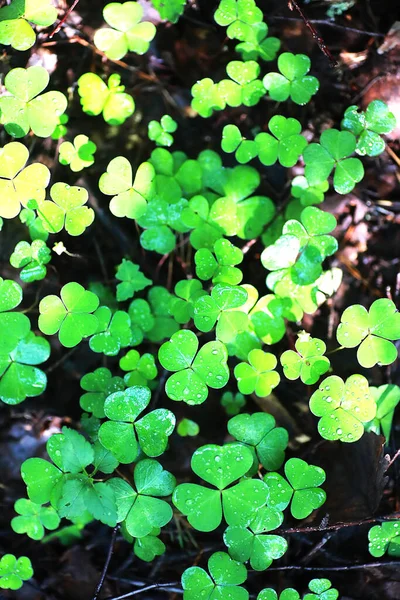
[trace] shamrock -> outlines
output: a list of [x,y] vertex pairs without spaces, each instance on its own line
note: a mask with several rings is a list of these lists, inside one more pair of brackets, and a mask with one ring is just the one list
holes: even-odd
[[109,420],[102,424],[99,430],[99,440],[104,447],[112,452],[119,462],[126,464],[133,462],[137,458],[140,448],[147,455],[153,457],[161,455],[166,449],[168,442],[168,438],[172,433],[175,426],[175,418],[172,412],[166,409],[157,409],[144,416],[138,421],[136,420],[140,413],[148,406],[151,396],[150,390],[143,386],[132,386],[123,391],[117,391],[108,396],[104,404],[104,413]]
[[245,40],[236,46],[235,50],[240,53],[244,61],[253,60],[257,61],[260,58],[265,61],[270,61],[275,59],[281,45],[279,39],[274,37],[268,37],[268,27],[266,23],[262,22],[259,22],[252,24],[251,28],[247,30]]
[[400,525],[398,521],[386,521],[371,528],[368,533],[369,545],[369,551],[371,555],[377,558],[383,556],[386,552],[389,556],[393,556],[397,557],[400,556]]
[[224,542],[228,549],[230,556],[235,560],[242,562],[249,560],[252,568],[258,571],[265,570],[272,564],[273,560],[281,558],[286,551],[288,546],[287,541],[279,535],[265,535],[266,533],[278,528],[283,523],[283,514],[278,510],[264,506],[259,509],[256,515],[248,527],[235,526],[231,526],[227,528],[224,534]]
[[21,269],[20,277],[23,282],[29,283],[41,280],[45,278],[47,271],[45,266],[51,259],[51,253],[45,242],[39,239],[33,241],[32,244],[24,241],[19,242],[15,247],[14,251],[10,257],[10,263],[13,267]]
[[313,95],[319,90],[319,82],[315,77],[307,75],[311,65],[310,59],[306,55],[300,54],[295,55],[286,51],[278,57],[278,68],[281,73],[269,73],[263,78],[263,83],[271,98],[276,101],[281,102],[286,100],[290,97],[296,104],[303,105],[308,103]]
[[235,158],[241,165],[249,162],[258,155],[258,149],[257,144],[253,141],[244,139],[239,129],[236,125],[229,124],[224,127],[222,135],[221,147],[224,152],[229,153],[235,152]]
[[160,122],[154,120],[149,122],[148,129],[148,135],[149,139],[155,142],[157,146],[166,146],[168,147],[172,145],[174,140],[172,135],[177,129],[177,124],[175,120],[169,115],[162,115]]
[[21,303],[23,296],[22,290],[19,284],[11,280],[3,280],[0,276],[0,346],[3,353],[8,353],[14,350],[17,343],[29,333],[30,329],[30,320],[26,315],[18,312],[10,312]]
[[344,382],[340,377],[330,376],[323,381],[319,388],[310,398],[310,409],[313,414],[321,418],[318,424],[318,429],[322,437],[331,440],[339,440],[345,442],[354,442],[361,438],[364,432],[364,424],[374,418],[376,413],[376,406],[374,400],[369,393],[368,382],[362,375],[353,375]]
[[325,491],[319,488],[324,482],[326,477],[324,470],[319,467],[307,464],[305,461],[297,458],[291,458],[285,464],[284,470],[287,480],[278,473],[268,473],[263,477],[268,489],[268,506],[280,510],[284,510],[291,502],[291,513],[295,519],[303,519],[309,516],[313,511],[324,504],[326,497]]
[[377,408],[375,418],[365,427],[367,431],[373,431],[378,435],[382,432],[386,439],[386,445],[389,441],[394,413],[396,407],[400,401],[400,387],[393,384],[387,384],[379,387],[370,387],[369,391],[376,404]]
[[89,346],[92,351],[102,353],[108,356],[116,356],[122,348],[129,346],[132,337],[131,328],[131,323],[129,314],[124,311],[116,311],[113,315],[110,308],[106,306],[101,306],[95,311],[94,315],[98,321],[98,325],[94,334],[89,341]]
[[184,225],[193,230],[190,234],[190,242],[194,249],[207,248],[211,251],[215,242],[223,237],[223,228],[217,223],[211,220],[210,213],[210,207],[209,203],[205,197],[200,195],[196,195],[190,199],[188,206],[183,209],[181,217]]
[[307,593],[303,598],[303,600],[337,600],[339,593],[336,589],[331,587],[331,582],[327,579],[314,579],[309,582],[308,587],[312,593]]
[[173,515],[171,507],[168,503],[159,498],[169,496],[173,491],[176,484],[175,476],[162,468],[161,464],[152,459],[145,459],[136,464],[133,474],[135,489],[124,479],[116,478],[109,479],[106,485],[114,491],[117,509],[117,520],[124,523],[127,531],[132,537],[142,538],[150,534],[153,529],[166,525],[171,519]]
[[252,465],[253,458],[250,450],[243,445],[234,443],[223,446],[211,445],[203,446],[195,451],[192,457],[191,468],[197,476],[218,489],[213,489],[196,484],[186,483],[178,485],[174,492],[172,500],[176,507],[187,517],[190,524],[197,530],[207,532],[216,529],[221,522],[223,514],[228,525],[248,526],[258,509],[266,503],[267,491],[264,483],[259,480],[245,479],[230,487],[232,483],[245,475]]
[[248,353],[248,362],[242,362],[237,365],[234,370],[234,375],[238,382],[238,387],[240,392],[247,395],[254,392],[259,397],[268,396],[271,392],[280,382],[280,375],[273,369],[277,366],[277,361],[274,355],[255,348]]
[[219,283],[212,290],[210,296],[206,295],[202,295],[195,301],[193,309],[193,316],[195,325],[200,331],[207,332],[212,330],[217,321],[216,337],[221,341],[226,343],[234,339],[238,332],[245,329],[247,324],[247,314],[238,310],[233,310],[243,306],[247,299],[247,293],[245,289],[238,286]]
[[51,136],[52,140],[58,140],[66,136],[68,130],[66,126],[66,125],[69,121],[69,119],[68,115],[64,114],[63,114],[58,117],[58,121],[56,126]]
[[263,18],[263,13],[257,6],[255,0],[221,0],[217,10],[214,15],[214,19],[218,25],[228,27],[227,32],[227,36],[231,39],[247,40],[252,38],[252,30],[253,26],[260,23]]
[[11,522],[11,526],[14,531],[19,534],[26,533],[31,539],[36,540],[42,539],[45,533],[45,528],[49,530],[55,530],[59,526],[60,518],[52,506],[45,507],[39,504],[34,503],[27,499],[21,498],[15,502],[14,509],[20,516],[14,517]]
[[310,185],[305,176],[297,176],[292,180],[291,187],[291,193],[294,198],[298,198],[303,206],[308,206],[322,203],[324,199],[324,194],[329,190],[329,182],[325,180],[314,185]]
[[[45,242],[48,240],[49,234],[43,227],[42,221],[36,214],[35,210],[25,208],[20,211],[19,217],[20,221],[27,226],[29,233],[30,239],[33,241],[37,240],[41,240]],[[30,206],[32,201],[29,201]]]
[[147,386],[150,381],[154,380],[157,376],[157,369],[154,356],[152,354],[146,353],[141,356],[138,351],[131,349],[125,356],[120,359],[119,364],[120,368],[124,371],[128,371],[124,376],[125,385],[130,386],[136,385]]
[[207,293],[203,290],[201,282],[195,279],[178,281],[175,286],[174,291],[177,297],[173,299],[169,308],[169,311],[177,323],[182,324],[188,323],[193,316],[193,306],[198,297]]
[[287,588],[282,591],[278,599],[278,595],[276,591],[271,588],[266,588],[260,592],[257,597],[257,600],[296,600],[300,600],[300,595],[295,589],[291,588]]
[[17,216],[21,209],[21,203],[24,207],[30,199],[35,198],[38,202],[45,199],[45,191],[50,179],[50,171],[46,166],[39,163],[35,163],[25,167],[27,161],[29,157],[29,151],[24,145],[18,142],[11,142],[0,149],[0,216],[8,219]]
[[214,110],[224,110],[226,103],[221,90],[219,84],[215,84],[213,80],[209,78],[205,78],[195,83],[191,89],[191,92],[193,97],[191,105],[192,109],[204,118],[210,117]]
[[357,361],[365,368],[370,368],[377,364],[386,365],[393,363],[397,357],[397,350],[392,341],[400,339],[400,315],[394,303],[388,299],[379,299],[374,301],[368,311],[361,305],[352,305],[343,312],[337,331],[337,340],[343,347],[350,348],[360,345],[357,351]]
[[210,575],[203,569],[197,566],[188,568],[183,572],[181,580],[184,592],[183,597],[184,600],[196,600],[199,598],[206,600],[230,599],[235,600],[248,600],[250,594],[239,585],[244,583],[247,577],[247,571],[242,563],[232,560],[225,552],[216,552],[208,559],[208,568]]
[[46,374],[35,366],[44,362],[50,357],[50,346],[47,340],[38,336],[31,332],[26,335],[22,332],[21,336],[16,342],[14,348],[7,352],[2,349],[0,356],[0,398],[4,403],[12,405],[19,404],[28,397],[35,397],[41,394],[46,389],[47,379]]
[[241,414],[234,417],[228,421],[228,431],[237,441],[242,443],[251,449],[253,456],[253,466],[258,467],[258,463],[261,463],[265,469],[272,471],[280,468],[284,461],[286,448],[289,440],[287,430],[281,427],[276,427],[276,423],[274,417],[270,414],[258,412],[251,415],[247,414]]
[[5,95],[0,98],[1,121],[4,125],[7,133],[13,137],[18,138],[25,136],[32,129],[33,133],[39,137],[47,137],[52,134],[57,124],[59,116],[67,109],[67,99],[61,92],[52,91],[39,95],[47,86],[49,82],[49,75],[45,68],[38,65],[26,68],[14,68],[5,77],[4,84],[9,95]]
[[99,306],[99,300],[95,294],[86,290],[79,284],[75,282],[69,282],[61,290],[61,300],[58,296],[50,295],[43,298],[39,304],[39,317],[38,324],[41,331],[47,335],[52,335],[58,332],[59,342],[66,347],[71,348],[77,345],[85,338],[94,334],[98,326],[98,320],[93,314]]
[[113,74],[109,77],[107,85],[99,76],[93,73],[84,73],[78,80],[78,92],[83,111],[91,116],[97,116],[102,113],[105,122],[111,125],[118,125],[122,124],[134,113],[135,105],[133,98],[125,92],[125,86],[120,85],[121,77],[117,74]]
[[280,115],[276,115],[269,120],[268,127],[273,135],[263,132],[258,134],[255,139],[255,143],[257,147],[257,154],[261,163],[267,166],[273,165],[278,160],[283,167],[293,167],[297,162],[307,145],[307,141],[301,134],[301,125],[299,121],[293,118],[286,118]]
[[153,191],[153,181],[155,174],[154,167],[148,162],[142,163],[139,167],[133,181],[132,168],[129,162],[126,158],[119,156],[112,160],[107,167],[107,172],[100,177],[99,184],[100,191],[105,194],[113,197],[110,203],[110,209],[113,214],[118,217],[125,217],[133,219],[137,219],[146,213],[147,205],[147,201],[152,197]]
[[360,160],[356,158],[348,158],[353,154],[356,149],[356,137],[348,131],[339,131],[335,129],[328,129],[321,134],[320,143],[312,143],[304,150],[305,175],[310,185],[315,185],[320,184],[328,178],[334,168],[335,169],[333,180],[334,189],[341,194],[346,194],[352,191],[357,183],[362,180],[364,173],[364,169]]
[[131,345],[134,346],[139,345],[143,340],[145,335],[154,328],[155,323],[155,319],[152,313],[150,305],[145,299],[134,299],[129,306],[128,312],[131,319],[132,335]]
[[326,346],[324,342],[317,338],[312,338],[305,332],[301,332],[295,344],[296,352],[291,350],[285,351],[281,356],[280,360],[283,367],[285,376],[290,380],[294,380],[300,377],[301,381],[307,385],[312,385],[318,381],[322,375],[328,371],[330,367],[330,363],[329,359],[323,356],[326,350]]
[[189,419],[185,418],[180,421],[177,427],[177,432],[181,437],[192,436],[190,437],[197,436],[200,430],[199,425],[195,422]]
[[[175,234],[172,229],[182,232],[189,230],[183,223],[180,217],[182,212],[188,205],[188,201],[181,197],[180,187],[175,183],[179,197],[169,202],[161,198],[158,193],[154,199],[149,202],[147,211],[138,221],[138,225],[146,230],[141,233],[140,244],[144,249],[154,251],[160,254],[168,254],[175,248],[176,242]],[[169,177],[165,177],[165,189],[171,191],[174,179]],[[161,176],[157,176],[158,184]]]
[[240,412],[241,408],[246,405],[246,400],[242,393],[237,393],[233,394],[232,392],[228,391],[222,395],[221,400],[221,406],[223,406],[227,415],[229,416],[236,415]]
[[241,105],[250,106],[256,105],[265,94],[265,90],[261,81],[257,79],[260,72],[260,67],[256,61],[232,61],[227,64],[226,71],[231,80],[223,80],[218,85],[219,92],[228,106],[236,107]]
[[24,581],[28,581],[34,574],[30,559],[24,556],[17,559],[13,554],[4,554],[0,560],[0,589],[6,589],[17,590],[21,588]]
[[168,397],[176,401],[183,401],[189,404],[202,404],[208,396],[208,387],[220,389],[225,386],[229,378],[229,370],[227,366],[227,354],[226,347],[219,341],[209,342],[202,346],[197,354],[199,343],[197,337],[192,331],[182,330],[172,335],[171,339],[163,344],[159,350],[158,357],[162,367],[175,373],[166,381],[165,391]]
[[152,281],[145,277],[141,271],[139,266],[133,263],[129,260],[123,259],[121,264],[117,268],[116,278],[123,283],[117,284],[117,300],[120,302],[133,297],[135,292],[143,290],[146,287],[152,284]]
[[94,43],[110,60],[118,60],[124,57],[128,51],[135,52],[140,55],[148,51],[149,45],[156,33],[156,27],[151,23],[146,21],[140,22],[143,16],[143,7],[137,2],[130,2],[121,3],[113,2],[106,5],[103,11],[104,19],[111,28],[104,28],[96,31],[94,37]]
[[47,27],[55,22],[57,15],[57,9],[51,4],[51,0],[14,0],[11,4],[0,9],[0,43],[4,45],[10,45],[15,49],[21,51],[27,50],[33,46],[36,40],[36,35],[30,23],[43,27]]
[[94,210],[84,205],[88,202],[89,195],[86,189],[80,187],[67,185],[66,183],[58,182],[53,185],[50,190],[50,195],[53,201],[46,200],[39,203],[38,211],[41,218],[44,229],[52,233],[57,233],[64,228],[72,236],[79,236],[94,222]]
[[69,165],[72,172],[78,172],[94,164],[94,154],[97,148],[95,144],[85,135],[80,134],[74,138],[73,143],[69,142],[64,142],[60,145],[59,152],[59,162],[63,165]]
[[391,132],[396,127],[396,119],[393,113],[389,111],[388,107],[382,100],[373,100],[368,106],[365,112],[359,112],[358,106],[353,105],[347,108],[344,114],[344,118],[341,124],[341,128],[349,131],[358,137],[356,151],[360,155],[376,156],[382,153],[385,148],[385,142],[379,135]]
[[250,321],[256,335],[265,343],[270,345],[276,343],[282,339],[286,332],[285,319],[293,321],[300,321],[303,315],[303,312],[295,301],[287,297],[280,297],[273,294],[268,294],[260,298],[252,309],[249,314]]
[[123,379],[119,377],[113,377],[109,369],[101,367],[90,373],[85,374],[81,379],[80,386],[86,393],[80,397],[80,405],[83,410],[93,413],[94,417],[104,418],[104,402],[106,398],[114,392],[123,390],[125,387]]
[[[160,528],[153,528],[152,532],[144,537],[138,538],[135,541],[133,550],[136,556],[142,560],[146,562],[152,562],[156,556],[160,556],[163,555],[166,549],[165,545],[157,536],[160,532]],[[158,533],[153,534],[154,531]]]
[[184,8],[185,8],[186,0],[169,0],[167,4],[164,0],[152,0],[152,4],[159,13],[161,19],[166,19],[172,23],[176,23],[180,15],[183,14]]

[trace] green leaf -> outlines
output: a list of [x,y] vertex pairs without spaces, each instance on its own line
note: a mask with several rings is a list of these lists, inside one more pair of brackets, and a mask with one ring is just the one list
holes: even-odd
[[6,589],[17,590],[21,588],[24,581],[28,581],[34,575],[30,559],[24,556],[17,559],[13,554],[4,554],[0,560],[0,589]]
[[314,185],[310,185],[305,176],[297,176],[292,180],[291,187],[291,193],[294,198],[299,198],[302,205],[306,207],[311,205],[323,203],[324,195],[329,189],[329,182],[326,180]]
[[246,400],[242,393],[238,393],[234,394],[228,391],[222,395],[221,400],[221,404],[224,408],[226,413],[228,416],[237,415],[240,411],[240,409],[246,405]]
[[72,172],[79,172],[95,163],[94,154],[97,148],[95,144],[85,135],[80,134],[74,138],[74,142],[64,142],[60,145],[59,152],[59,162],[63,165],[69,165]]
[[323,356],[326,350],[326,346],[324,342],[317,338],[311,338],[309,334],[301,332],[295,344],[296,352],[289,350],[284,352],[281,356],[280,360],[286,377],[292,381],[300,377],[301,381],[307,385],[312,385],[318,381],[322,375],[328,371],[330,367],[330,363],[329,359]]
[[275,60],[277,52],[279,51],[281,43],[276,37],[267,37],[268,33],[268,28],[267,23],[262,22],[252,24],[251,28],[245,30],[245,40],[236,46],[235,50],[241,54],[243,60],[258,60],[259,58],[265,61]]
[[34,281],[42,280],[46,276],[47,270],[45,266],[51,259],[51,252],[44,241],[40,240],[35,240],[30,244],[24,241],[19,242],[15,247],[14,251],[10,257],[10,263],[13,267],[21,269],[20,277],[23,282],[30,283]]
[[185,437],[189,436],[193,437],[198,435],[200,430],[199,425],[195,422],[187,418],[183,418],[179,423],[177,427],[177,432],[181,437]]
[[135,105],[133,98],[128,94],[124,92],[125,87],[120,85],[121,77],[117,74],[112,74],[108,80],[108,85],[97,75],[93,73],[84,73],[78,80],[78,92],[83,111],[90,116],[97,116],[102,114],[105,121],[110,125],[121,125],[134,113]]
[[89,346],[92,351],[105,354],[107,356],[116,356],[122,348],[129,346],[132,338],[131,328],[131,321],[128,313],[121,311],[116,311],[113,315],[110,308],[103,306],[95,311],[94,315],[98,321],[98,325],[94,335],[89,339]]
[[165,553],[166,548],[165,544],[157,537],[150,534],[144,537],[136,539],[134,545],[134,552],[138,558],[146,562],[152,562],[156,556],[160,556]]
[[261,350],[255,349],[249,352],[248,359],[248,363],[243,362],[238,364],[234,370],[234,375],[238,382],[238,387],[240,392],[247,395],[254,392],[257,396],[262,397],[269,395],[274,388],[280,383],[280,375],[273,369],[277,366],[277,361],[274,355],[270,353],[266,353]]
[[152,0],[152,4],[159,13],[161,18],[171,21],[172,23],[176,23],[181,15],[183,14],[186,2],[186,0],[170,0],[166,4],[164,0]]
[[392,384],[388,384],[377,387],[370,387],[369,391],[376,404],[376,414],[374,419],[364,427],[368,431],[373,431],[378,435],[382,432],[386,439],[386,443],[388,444],[390,436],[393,418],[394,414],[394,410],[400,401],[400,390],[399,386]]
[[70,186],[62,182],[58,182],[51,187],[50,194],[53,201],[46,201],[40,202],[38,211],[41,218],[44,229],[50,233],[56,233],[60,231],[64,228],[71,236],[79,236],[93,223],[95,215],[93,209],[86,206],[85,205],[90,197],[86,189],[75,186]]
[[160,122],[154,121],[150,121],[148,127],[148,136],[150,140],[155,141],[157,146],[166,146],[168,147],[172,145],[174,140],[171,134],[175,132],[177,128],[177,124],[175,120],[169,115],[162,115]]
[[[285,588],[279,596],[279,600],[300,600],[300,595],[295,589],[291,588]],[[257,600],[278,600],[278,596],[275,590],[271,588],[266,588],[260,592],[257,597]]]
[[228,599],[235,600],[248,600],[249,596],[248,592],[240,586],[247,579],[247,572],[245,567],[240,563],[231,559],[228,554],[221,552],[217,552],[212,554],[208,561],[208,568],[210,575],[203,569],[199,567],[190,567],[183,572],[181,581],[184,592],[184,600],[195,600],[200,597],[206,600]]
[[42,539],[45,533],[45,528],[49,530],[55,530],[59,526],[60,518],[52,506],[47,507],[34,503],[27,499],[21,498],[15,502],[14,507],[15,512],[19,515],[11,520],[11,526],[14,531],[19,534],[26,533],[31,539],[36,540]]
[[276,101],[281,102],[286,100],[290,97],[296,104],[303,105],[308,103],[313,95],[319,90],[319,82],[315,77],[307,75],[311,65],[310,59],[306,55],[300,54],[295,55],[291,53],[285,52],[278,57],[278,66],[280,73],[269,73],[263,78],[263,83],[271,98]]
[[228,27],[227,32],[228,37],[232,39],[246,40],[251,38],[252,26],[259,23],[263,20],[263,13],[257,6],[255,0],[221,0],[217,10],[214,15],[215,22],[219,25]]
[[64,472],[68,472],[73,474],[77,474],[83,471],[87,466],[93,462],[94,458],[94,453],[91,445],[82,435],[75,431],[66,427],[62,427],[62,433],[51,436],[47,443],[47,450],[50,457],[55,464]]
[[390,556],[396,557],[400,556],[400,525],[398,521],[386,521],[371,528],[368,533],[369,545],[369,551],[371,555],[378,558],[382,556],[386,553]]
[[336,589],[331,587],[331,582],[327,579],[314,579],[309,582],[309,588],[312,593],[308,593],[304,596],[303,600],[335,600],[339,597],[339,593]]
[[263,132],[258,134],[255,139],[257,147],[257,153],[262,164],[269,166],[274,164],[278,160],[281,165],[285,167],[293,167],[297,162],[307,145],[307,140],[300,134],[301,130],[301,125],[298,120],[291,118],[286,118],[280,115],[275,115],[269,122],[268,126],[273,136]]
[[112,377],[111,371],[106,368],[97,368],[94,372],[85,374],[80,381],[81,388],[87,392],[80,397],[80,405],[82,409],[93,414],[96,418],[104,418],[104,403],[106,398],[114,392],[123,390],[125,387],[123,379],[119,377]]
[[365,112],[359,112],[358,106],[351,106],[347,108],[344,114],[344,118],[341,124],[342,129],[348,130],[358,137],[356,151],[360,155],[376,156],[382,153],[385,148],[385,143],[380,134],[390,133],[396,127],[396,119],[393,113],[389,111],[388,107],[382,100],[373,100],[368,106]]
[[54,489],[62,477],[62,472],[52,464],[45,460],[40,458],[29,458],[21,465],[21,476],[27,487],[27,492],[31,501],[38,504],[44,504],[50,501]]

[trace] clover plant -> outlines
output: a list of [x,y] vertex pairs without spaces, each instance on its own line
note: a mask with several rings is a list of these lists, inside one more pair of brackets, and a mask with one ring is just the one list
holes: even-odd
[[81,379],[80,383],[81,387],[85,392],[80,398],[80,405],[83,410],[91,413],[98,418],[105,418],[104,405],[106,398],[116,391],[120,391],[125,389],[124,380],[120,377],[113,377],[111,371],[105,367],[101,367],[92,372],[86,373]]
[[39,540],[43,538],[45,533],[45,528],[49,530],[55,530],[59,526],[60,520],[59,516],[52,506],[44,506],[34,503],[27,499],[21,498],[14,503],[14,510],[19,516],[13,518],[11,522],[11,526],[15,532],[21,534],[26,533],[32,540]]
[[260,592],[257,597],[257,600],[300,600],[300,595],[295,589],[291,588],[287,588],[282,591],[279,596],[276,591],[271,588],[266,588]]
[[95,160],[94,157],[97,147],[86,135],[80,134],[74,138],[73,142],[64,142],[60,145],[59,152],[59,162],[63,165],[69,165],[72,172],[78,172],[94,164]]
[[178,21],[179,17],[183,14],[186,3],[186,0],[169,0],[167,4],[164,0],[151,0],[151,2],[154,7],[159,13],[162,19],[165,19],[174,23]]
[[271,61],[275,59],[281,45],[279,39],[275,37],[268,37],[268,25],[264,22],[257,22],[252,24],[250,29],[246,29],[243,41],[236,46],[235,50],[241,55],[244,60],[258,60],[259,58],[265,61]]
[[182,576],[182,585],[184,592],[184,600],[195,600],[200,597],[206,600],[216,600],[219,598],[231,598],[235,600],[248,600],[249,596],[248,592],[241,586],[247,578],[247,571],[244,565],[237,561],[231,559],[227,553],[221,552],[216,552],[208,559],[208,569],[209,573],[202,568],[197,566],[186,569]]
[[336,589],[331,587],[332,585],[329,579],[314,579],[309,582],[308,586],[311,593],[307,593],[302,600],[337,600],[339,593]]
[[0,560],[0,588],[2,589],[19,590],[22,586],[24,581],[28,581],[33,575],[32,565],[30,559],[24,556],[17,559],[13,554],[4,554]]
[[376,414],[373,420],[365,426],[365,430],[375,432],[378,436],[381,432],[385,436],[387,445],[389,441],[393,418],[395,409],[400,401],[400,387],[394,384],[386,384],[378,387],[370,387],[369,391],[376,404]]
[[141,356],[137,350],[130,349],[127,354],[120,359],[119,364],[122,371],[127,371],[124,377],[124,381],[127,386],[139,385],[151,387],[151,383],[157,376],[157,368],[153,354],[146,353]]
[[116,356],[122,348],[129,346],[132,336],[130,327],[131,321],[128,313],[124,311],[117,311],[113,314],[110,308],[106,306],[100,306],[93,315],[97,318],[98,324],[93,336],[89,340],[90,349],[94,352],[102,353],[108,356]]
[[172,145],[174,140],[171,134],[175,132],[177,128],[177,124],[175,120],[169,115],[162,115],[160,122],[154,121],[150,121],[148,127],[148,133],[149,139],[155,142],[157,146],[166,146],[168,147]]
[[185,437],[189,436],[193,437],[198,435],[200,430],[199,425],[195,422],[189,419],[185,418],[179,422],[177,428],[177,432],[181,437]]
[[380,134],[388,133],[395,127],[396,121],[395,117],[388,107],[382,100],[374,100],[368,106],[365,112],[358,112],[358,107],[353,105],[346,109],[341,125],[341,129],[348,130],[358,137],[356,151],[360,155],[376,156],[382,153],[385,148],[385,143]]
[[248,362],[242,362],[237,365],[234,370],[235,379],[237,379],[239,391],[244,394],[250,394],[254,392],[257,396],[261,397],[269,395],[274,388],[279,384],[280,378],[279,374],[274,370],[277,364],[276,358],[273,354],[257,349],[252,349],[248,355]]
[[228,392],[224,392],[221,398],[221,404],[225,411],[227,415],[231,416],[239,414],[240,410],[246,405],[246,400],[244,395],[240,393],[234,393],[230,391],[226,391]]
[[113,73],[109,78],[107,84],[95,73],[84,73],[78,80],[78,91],[83,112],[91,116],[95,116],[102,115],[106,123],[113,125],[119,125],[125,122],[135,111],[135,103],[132,97],[125,92],[125,86],[121,84],[121,79],[120,75]]
[[30,244],[27,242],[22,241],[18,243],[10,257],[10,264],[16,268],[21,269],[20,277],[23,282],[29,283],[41,280],[45,278],[47,272],[46,265],[51,259],[51,252],[43,240],[37,239]]
[[4,45],[10,45],[15,49],[21,51],[27,50],[35,44],[36,36],[33,28],[31,24],[43,27],[47,27],[53,24],[57,17],[57,10],[52,4],[51,0],[12,0],[9,6],[3,6],[0,10],[0,43]]
[[400,557],[400,523],[397,521],[387,521],[373,527],[368,531],[369,551],[373,557],[382,557],[386,552],[389,556]]
[[58,182],[53,185],[50,190],[50,194],[52,201],[48,200],[39,203],[38,209],[38,213],[42,221],[43,228],[50,233],[57,233],[64,228],[69,235],[74,236],[79,236],[93,223],[95,215],[93,209],[86,206],[89,196],[86,189],[76,186],[70,186],[66,183]]
[[285,351],[280,358],[285,375],[288,379],[293,380],[300,378],[302,382],[308,385],[312,385],[318,381],[322,375],[328,371],[330,367],[330,360],[324,356],[326,350],[326,346],[324,342],[317,338],[313,338],[305,332],[301,332],[295,344],[296,352],[292,350]]
[[263,83],[270,97],[274,100],[280,102],[290,99],[297,104],[303,105],[309,102],[311,98],[319,89],[319,81],[313,76],[308,75],[311,65],[310,59],[305,55],[286,52],[278,56],[278,68],[281,73],[269,73],[263,78]]

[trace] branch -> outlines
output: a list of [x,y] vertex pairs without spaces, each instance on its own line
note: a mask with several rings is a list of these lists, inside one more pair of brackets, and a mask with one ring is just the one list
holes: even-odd
[[101,575],[100,580],[96,588],[95,593],[92,600],[97,600],[102,588],[107,572],[113,552],[116,539],[117,533],[119,529],[120,525],[117,525],[114,529],[112,535],[105,564]]
[[[126,594],[114,597],[110,597],[110,598],[106,600],[121,600],[132,597],[132,596],[140,594],[147,591],[168,589],[171,592],[179,594],[183,594],[183,589],[177,586],[181,584],[178,582],[169,583],[153,584],[131,592],[129,592]],[[139,584],[142,582],[131,582],[134,583]]]
[[297,565],[284,566],[280,567],[269,567],[267,571],[283,571],[287,570],[308,571],[346,571],[359,570],[371,568],[384,567],[397,567],[400,565],[400,561],[388,561],[386,562],[382,561],[380,562],[376,562],[342,566],[334,567],[309,567]]
[[399,518],[400,512],[396,512],[392,514],[382,517],[371,518],[367,519],[342,523],[338,523],[330,525],[324,526],[316,526],[285,528],[279,529],[276,531],[282,534],[303,533],[319,532],[334,531],[349,527],[357,526],[389,520],[394,520]]
[[61,20],[49,36],[50,39],[58,32],[76,6],[78,4],[79,0],[74,0],[73,4],[69,7],[65,13],[64,17]]

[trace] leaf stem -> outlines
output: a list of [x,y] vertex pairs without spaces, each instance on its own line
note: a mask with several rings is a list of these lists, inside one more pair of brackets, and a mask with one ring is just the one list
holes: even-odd
[[99,582],[97,586],[92,600],[97,600],[102,588],[112,556],[116,539],[117,533],[119,529],[120,525],[119,524],[114,527],[109,547],[107,555],[106,560]]

